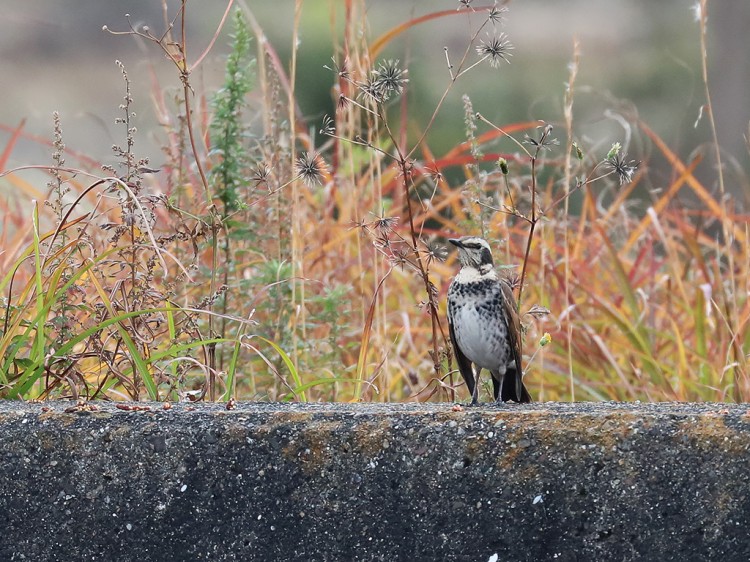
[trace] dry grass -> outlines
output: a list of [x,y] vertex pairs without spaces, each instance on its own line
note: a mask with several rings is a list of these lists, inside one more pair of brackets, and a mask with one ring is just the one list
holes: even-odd
[[[104,169],[63,146],[62,125],[56,120],[55,155],[47,190],[26,182],[23,170],[5,171],[6,162],[24,129],[17,126],[0,156],[3,188],[40,201],[30,213],[8,196],[1,202],[4,315],[0,329],[0,396],[13,398],[92,397],[116,399],[419,400],[463,398],[445,337],[445,290],[456,268],[452,254],[444,263],[442,240],[453,234],[481,233],[495,245],[495,258],[522,279],[521,309],[526,312],[525,365],[528,387],[538,400],[745,400],[750,394],[746,358],[750,337],[750,250],[746,216],[735,210],[722,185],[717,194],[696,179],[696,170],[708,166],[700,153],[684,163],[645,123],[626,115],[631,131],[651,147],[651,156],[636,169],[620,150],[594,156],[581,147],[574,120],[577,49],[559,123],[553,130],[536,122],[493,124],[475,112],[466,98],[466,135],[444,154],[433,154],[427,139],[442,106],[420,127],[410,120],[407,76],[395,61],[379,61],[378,54],[399,32],[439,17],[472,18],[475,31],[461,53],[447,53],[445,98],[477,64],[498,73],[504,58],[476,38],[502,26],[489,11],[448,10],[407,22],[368,43],[358,32],[366,15],[360,0],[344,1],[345,30],[331,64],[336,112],[319,124],[307,122],[296,107],[296,53],[287,69],[246,6],[242,10],[257,47],[254,77],[241,75],[252,57],[235,17],[234,63],[222,94],[194,92],[189,78],[206,53],[192,54],[181,23],[189,3],[167,18],[164,35],[130,28],[170,58],[185,88],[175,100],[157,86],[152,93],[163,128],[166,165],[154,174],[137,155],[137,134],[128,123],[133,101],[124,67],[123,138],[118,169]],[[650,190],[649,168],[668,165],[673,171],[671,182]],[[646,205],[635,204],[634,192],[646,192]],[[299,28],[300,1],[293,26]],[[538,346],[546,332],[552,342]]]

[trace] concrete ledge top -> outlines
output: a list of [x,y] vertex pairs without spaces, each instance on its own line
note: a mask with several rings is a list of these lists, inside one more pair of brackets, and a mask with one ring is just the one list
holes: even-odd
[[649,417],[696,416],[738,416],[750,415],[750,404],[660,402],[656,403],[624,402],[539,402],[528,404],[506,403],[502,404],[484,403],[477,406],[470,406],[465,403],[308,403],[238,402],[229,410],[224,403],[196,402],[171,403],[167,406],[160,402],[109,402],[101,401],[89,402],[84,406],[71,401],[24,402],[17,401],[0,401],[0,414],[84,413],[105,412],[116,414],[143,413],[147,412],[171,414],[187,413],[191,415],[220,413],[233,414],[267,414],[282,415],[286,413],[354,415],[450,414],[458,416],[474,414],[489,415],[522,414],[605,416],[616,414],[630,414]]
[[459,560],[486,562],[497,553],[499,560],[750,560],[750,406],[724,404],[548,403],[469,406],[454,404],[303,404],[239,403],[229,411],[223,404],[97,403],[52,402],[40,403],[0,402],[0,560],[345,560]]

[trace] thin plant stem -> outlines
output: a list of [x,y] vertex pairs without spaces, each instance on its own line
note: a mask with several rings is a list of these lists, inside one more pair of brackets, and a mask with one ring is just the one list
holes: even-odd
[[[292,359],[295,369],[299,371],[299,355],[298,326],[297,322],[301,320],[303,334],[305,338],[305,325],[304,280],[304,267],[303,260],[304,244],[302,234],[302,220],[299,201],[298,182],[294,181],[292,185],[292,239],[291,243],[292,257],[292,298],[291,306],[293,318],[292,333]],[[290,167],[293,171],[296,160],[296,110],[295,94],[298,48],[298,34],[304,0],[295,0],[294,21],[292,36],[291,65],[290,63],[288,103],[290,134],[292,138],[290,145]]]
[[[707,28],[708,14],[708,0],[700,0],[699,9],[700,37],[702,78],[706,102],[705,107],[707,111],[711,133],[720,194],[724,203],[726,195],[720,147],[708,80]],[[734,241],[733,230],[727,215],[726,205],[721,204],[721,218],[724,241],[728,263],[730,289],[729,293],[732,299],[736,299],[737,289],[736,285],[734,255],[731,247]],[[745,363],[745,353],[734,337],[732,347],[735,363],[742,367]],[[742,401],[739,376],[741,368],[734,367],[732,371],[734,378],[734,399],[737,403]],[[735,305],[729,307],[727,302],[727,318],[732,325],[737,326],[737,319],[736,314],[732,312],[740,308]]]
[[[569,77],[565,95],[564,115],[567,137],[564,170],[564,185],[567,193],[570,189],[572,178],[573,124],[573,114],[574,88],[579,66],[580,54],[580,43],[576,37],[573,46],[573,61],[570,67]],[[564,300],[566,308],[572,305],[570,293],[571,285],[570,256],[569,238],[570,234],[567,225],[569,218],[569,197],[565,197],[563,215],[566,227],[564,231],[564,287],[565,295]],[[575,402],[575,382],[573,368],[572,336],[573,328],[570,312],[565,318],[567,363],[570,397],[571,402]]]

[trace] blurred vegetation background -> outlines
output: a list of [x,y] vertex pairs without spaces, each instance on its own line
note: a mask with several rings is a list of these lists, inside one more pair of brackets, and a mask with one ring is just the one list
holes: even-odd
[[[274,3],[237,0],[217,36],[228,3],[188,1],[185,26],[189,75],[182,75],[180,2],[71,0],[4,4],[0,38],[0,192],[3,319],[0,332],[0,396],[135,399],[407,400],[454,399],[459,386],[445,338],[444,292],[457,264],[440,244],[447,235],[481,233],[492,242],[498,262],[524,281],[521,308],[527,328],[524,364],[535,399],[747,400],[750,393],[750,240],[747,225],[750,58],[742,38],[750,22],[750,3],[712,2],[706,28],[699,25],[695,4],[683,1],[512,1],[500,24],[479,1],[289,0]],[[486,60],[460,77],[452,89],[446,55],[457,71],[479,61],[478,47],[495,31],[513,42],[509,63],[493,69]],[[702,71],[706,59],[723,174],[718,172]],[[391,68],[389,100],[366,94],[366,82]],[[129,30],[159,35],[175,16],[174,38],[160,45]],[[345,51],[350,59],[345,72],[327,70],[343,63]],[[566,96],[566,85],[576,73],[574,96]]]
[[[563,88],[575,38],[581,43],[577,120],[595,143],[622,133],[616,122],[604,117],[604,111],[623,105],[635,111],[683,157],[710,138],[705,118],[694,128],[703,100],[694,0],[610,0],[594,3],[583,0],[527,0],[511,3],[506,29],[516,48],[511,63],[502,73],[479,72],[467,78],[450,95],[442,117],[429,137],[431,143],[439,152],[455,143],[463,130],[461,94],[469,94],[476,109],[495,122],[514,122],[529,119],[559,120]],[[148,0],[82,0],[18,2],[3,0],[0,27],[1,124],[13,126],[26,117],[26,131],[41,135],[50,135],[52,111],[60,111],[69,145],[100,160],[114,159],[109,148],[117,136],[114,125],[121,90],[115,58],[127,65],[136,93],[140,149],[158,165],[159,137],[154,112],[147,94],[151,85],[149,66],[153,64],[164,86],[179,87],[164,57],[129,37],[112,37],[101,28],[125,29],[124,15],[130,13],[135,23],[160,30],[163,19],[160,3]],[[750,161],[743,135],[747,135],[750,118],[750,58],[744,35],[750,24],[750,2],[710,2],[709,35],[709,74],[720,142],[727,155],[745,169]],[[468,33],[465,18],[440,18],[409,29],[386,48],[383,57],[400,59],[410,72],[410,113],[422,123],[439,99],[448,78],[442,47],[458,50]],[[341,0],[306,0],[302,5],[297,95],[300,108],[313,122],[332,111],[331,75],[322,68],[329,62],[344,25]],[[361,30],[373,38],[408,20],[433,11],[457,9],[457,1],[381,0],[367,2],[368,29]],[[249,0],[247,4],[287,66],[291,52],[295,2],[291,0],[272,2]],[[210,42],[225,7],[224,2],[195,2],[190,5],[188,26],[196,52]],[[227,28],[194,78],[196,86],[211,92],[221,85],[228,47]],[[12,156],[11,165],[39,161],[49,154],[35,143],[21,143]],[[746,198],[747,179],[737,181],[734,193]]]

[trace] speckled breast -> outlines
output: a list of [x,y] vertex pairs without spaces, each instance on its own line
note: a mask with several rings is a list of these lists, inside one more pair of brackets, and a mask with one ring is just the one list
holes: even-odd
[[453,327],[458,347],[465,356],[477,366],[504,374],[511,354],[508,338],[507,324],[503,313],[501,289],[497,281],[488,279],[469,283],[452,283],[448,292],[448,315]]

